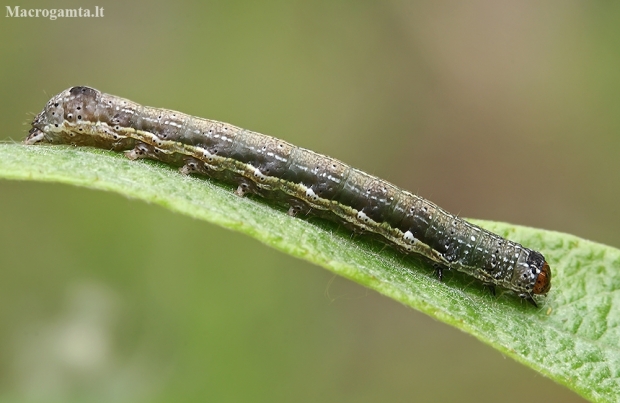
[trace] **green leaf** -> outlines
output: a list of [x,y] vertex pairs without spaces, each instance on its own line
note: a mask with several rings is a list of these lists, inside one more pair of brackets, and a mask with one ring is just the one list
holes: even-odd
[[317,264],[464,331],[593,401],[614,402],[620,400],[620,309],[620,250],[565,234],[485,221],[474,221],[479,225],[542,252],[550,263],[553,271],[552,287],[547,299],[539,299],[539,308],[535,308],[509,293],[493,296],[477,282],[457,273],[449,273],[443,283],[436,280],[428,263],[413,257],[406,257],[366,237],[352,238],[337,226],[317,219],[304,220],[290,217],[281,209],[272,207],[259,200],[235,196],[228,187],[198,178],[181,176],[176,170],[154,162],[128,160],[119,154],[97,150],[63,147],[24,146],[15,144],[0,144],[0,178],[59,182],[114,192],[160,205],[175,211],[247,234],[274,248]]

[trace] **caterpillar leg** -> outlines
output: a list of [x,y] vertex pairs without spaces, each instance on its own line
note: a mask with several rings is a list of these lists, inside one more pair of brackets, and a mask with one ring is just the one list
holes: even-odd
[[449,269],[438,263],[433,263],[434,272],[436,277],[437,277],[438,281],[442,282],[443,280],[443,271],[445,270],[449,270]]
[[209,173],[209,168],[204,162],[192,157],[188,157],[184,159],[185,164],[178,169],[182,174],[187,175],[193,174],[208,175]]
[[287,212],[288,215],[295,217],[295,216],[304,215],[309,213],[311,209],[306,205],[302,203],[293,201],[289,201],[289,209]]
[[484,285],[489,291],[491,295],[495,297],[496,296],[496,292],[495,285],[491,284],[484,284]]
[[138,143],[133,149],[124,153],[126,157],[132,160],[140,159],[145,158],[153,158],[153,147],[144,143]]
[[527,294],[520,294],[519,296],[523,299],[524,299],[530,303],[535,307],[538,307],[537,303],[535,301],[531,295]]

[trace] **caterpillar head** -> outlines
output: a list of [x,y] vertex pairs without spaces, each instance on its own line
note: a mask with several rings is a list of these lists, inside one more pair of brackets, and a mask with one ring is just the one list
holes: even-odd
[[62,92],[50,99],[43,110],[34,119],[32,123],[32,127],[24,143],[30,145],[44,143],[58,143],[58,134],[64,132],[67,125],[84,120],[87,115],[95,113],[97,99],[100,95],[100,91],[87,87],[80,86],[70,88]]
[[549,290],[551,286],[551,270],[547,262],[544,261],[541,269],[536,280],[533,290],[533,294],[546,294]]
[[527,260],[527,265],[529,269],[529,282],[528,287],[532,294],[546,294],[549,290],[551,286],[551,270],[543,255],[536,251],[530,251]]

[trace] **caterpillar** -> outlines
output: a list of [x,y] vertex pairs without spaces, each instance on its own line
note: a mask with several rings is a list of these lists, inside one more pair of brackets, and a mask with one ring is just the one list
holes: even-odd
[[181,173],[205,176],[237,187],[235,193],[240,196],[253,194],[289,207],[288,214],[295,216],[311,214],[336,222],[353,231],[373,234],[390,246],[406,254],[413,253],[421,255],[432,261],[440,281],[445,269],[453,269],[474,277],[494,291],[496,286],[513,292],[536,306],[534,296],[547,294],[551,286],[551,269],[542,254],[477,226],[447,212],[428,200],[404,190],[386,181],[349,166],[339,160],[298,147],[279,139],[217,121],[191,116],[180,112],[146,106],[84,86],[68,88],[52,98],[34,119],[24,144],[65,144],[94,147],[122,152],[130,159],[149,158],[177,167]]

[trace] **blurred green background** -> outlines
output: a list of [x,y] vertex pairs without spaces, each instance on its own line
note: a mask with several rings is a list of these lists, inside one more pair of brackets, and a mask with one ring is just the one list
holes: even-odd
[[[502,221],[561,231],[615,246],[620,245],[618,205],[620,126],[620,3],[575,1],[364,1],[176,2],[66,1],[22,3],[23,8],[105,7],[104,18],[87,19],[3,18],[0,27],[0,109],[5,126],[0,140],[22,141],[32,118],[51,96],[73,85],[86,85],[148,105],[165,107],[259,131],[332,156],[417,193],[462,216]],[[0,181],[0,401],[131,402],[197,401],[306,402],[449,401],[472,402],[579,402],[580,397],[466,335],[315,266],[278,253],[247,237],[117,195],[61,185]]]

